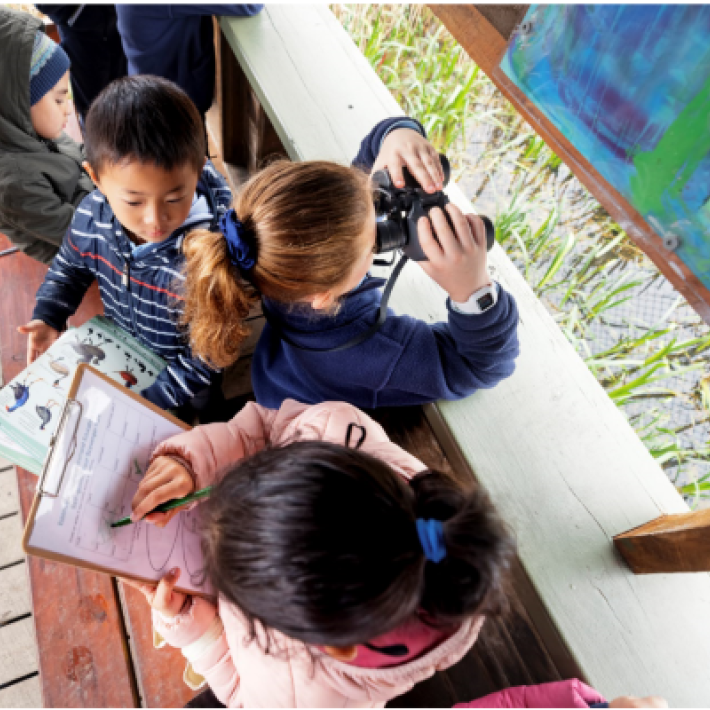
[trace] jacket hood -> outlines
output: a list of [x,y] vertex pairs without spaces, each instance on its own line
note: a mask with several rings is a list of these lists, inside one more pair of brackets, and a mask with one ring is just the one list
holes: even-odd
[[16,11],[0,6],[0,65],[2,69],[0,76],[0,142],[4,147],[18,150],[35,152],[44,148],[32,126],[30,115],[30,67],[35,35],[38,30],[43,30],[44,26],[41,20],[27,13]]

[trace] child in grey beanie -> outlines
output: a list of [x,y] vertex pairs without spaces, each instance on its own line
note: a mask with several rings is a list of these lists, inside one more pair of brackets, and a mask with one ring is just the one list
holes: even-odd
[[13,244],[30,256],[44,263],[50,263],[57,251],[70,224],[76,207],[95,187],[82,167],[83,149],[63,132],[70,114],[69,87],[69,60],[64,50],[45,34],[42,21],[29,14],[0,6],[0,95],[0,232],[6,235]]

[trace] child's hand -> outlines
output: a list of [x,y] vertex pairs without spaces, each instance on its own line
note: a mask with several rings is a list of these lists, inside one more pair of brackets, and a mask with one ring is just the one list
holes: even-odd
[[60,331],[35,318],[25,325],[17,328],[18,333],[29,335],[27,351],[27,365],[29,365],[48,349],[61,335]]
[[623,696],[612,700],[609,704],[609,708],[668,708],[668,703],[664,698],[657,696],[648,696],[643,698],[639,698],[632,696]]
[[180,568],[174,567],[161,580],[158,585],[120,578],[122,582],[141,591],[152,608],[167,618],[173,618],[180,613],[189,597],[187,594],[174,591],[174,587],[180,576]]
[[387,168],[395,187],[404,187],[404,178],[402,169],[405,165],[427,193],[432,193],[443,189],[444,174],[437,151],[433,147],[426,138],[413,129],[401,128],[394,130],[386,136],[377,159],[373,165],[372,173]]
[[450,203],[445,207],[456,231],[453,232],[442,210],[435,207],[430,213],[431,221],[424,216],[417,224],[421,247],[429,261],[417,262],[425,272],[448,293],[453,302],[465,303],[474,292],[491,283],[491,279],[487,269],[487,251],[485,226],[481,219],[473,214],[465,215],[455,206]]
[[143,518],[148,521],[162,528],[179,512],[179,507],[165,513],[150,513],[154,508],[161,504],[171,500],[189,495],[194,489],[194,481],[189,471],[183,466],[172,458],[167,456],[160,456],[154,460],[148,469],[135,494],[132,503],[133,510],[131,517],[134,522]]

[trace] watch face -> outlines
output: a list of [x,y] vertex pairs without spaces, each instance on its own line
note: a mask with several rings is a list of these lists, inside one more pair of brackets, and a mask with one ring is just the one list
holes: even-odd
[[491,308],[494,304],[495,300],[493,294],[487,293],[480,297],[477,301],[479,307],[481,311],[485,311]]

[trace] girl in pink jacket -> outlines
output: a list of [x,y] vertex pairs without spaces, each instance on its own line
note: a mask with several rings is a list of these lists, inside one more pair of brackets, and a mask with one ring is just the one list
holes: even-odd
[[[422,463],[391,442],[378,424],[349,404],[330,402],[308,407],[288,399],[277,412],[250,403],[229,423],[204,425],[161,444],[134,500],[134,517],[139,519],[163,501],[214,483],[215,491],[201,507],[206,572],[218,596],[217,604],[175,592],[180,569],[173,570],[157,586],[136,584],[151,602],[156,641],[181,648],[187,662],[184,678],[194,689],[206,682],[220,701],[231,707],[380,707],[421,681],[459,661],[475,642],[486,614],[497,613],[504,604],[504,588],[513,547],[512,539],[481,488],[465,489],[443,474],[427,471]],[[577,697],[576,708],[604,700],[582,684],[542,695],[542,700]],[[147,519],[162,526],[171,514],[152,513]]]

